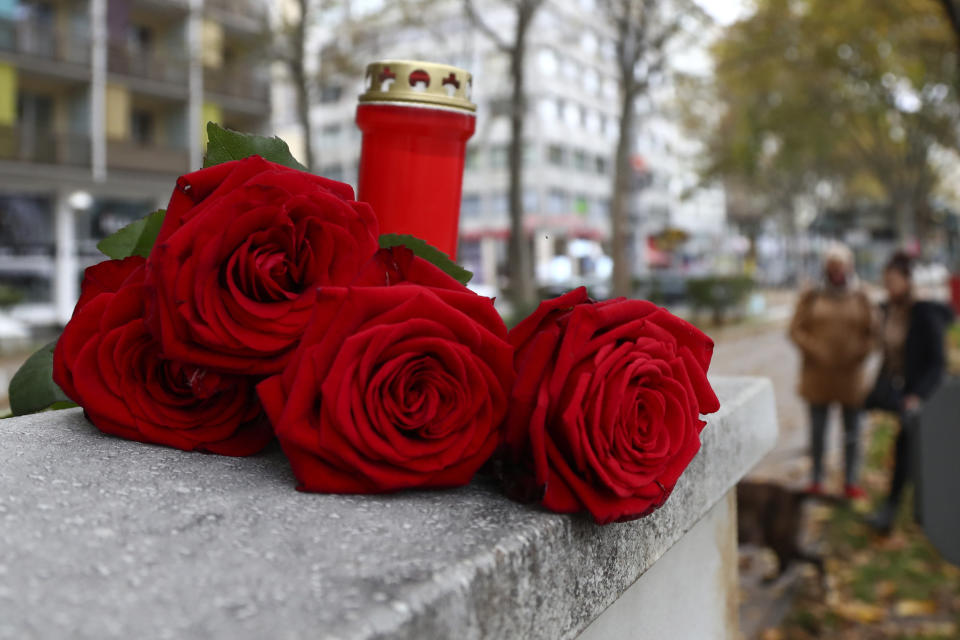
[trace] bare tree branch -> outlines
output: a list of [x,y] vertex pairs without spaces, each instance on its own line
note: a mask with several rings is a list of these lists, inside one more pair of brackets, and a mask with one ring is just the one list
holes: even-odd
[[512,52],[512,46],[506,41],[479,15],[474,4],[473,0],[464,0],[464,9],[472,24],[482,32],[488,38],[493,42],[495,46],[503,52],[508,54]]

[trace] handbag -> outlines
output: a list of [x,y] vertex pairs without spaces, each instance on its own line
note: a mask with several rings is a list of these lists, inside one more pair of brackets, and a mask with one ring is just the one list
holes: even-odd
[[900,381],[881,369],[877,377],[873,387],[865,399],[864,406],[867,410],[876,410],[900,413],[903,409],[903,403],[902,384],[896,384]]

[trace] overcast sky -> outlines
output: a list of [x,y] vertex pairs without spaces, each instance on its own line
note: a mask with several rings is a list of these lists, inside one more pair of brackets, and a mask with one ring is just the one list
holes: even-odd
[[722,24],[728,24],[739,18],[745,11],[746,0],[697,0],[699,4]]

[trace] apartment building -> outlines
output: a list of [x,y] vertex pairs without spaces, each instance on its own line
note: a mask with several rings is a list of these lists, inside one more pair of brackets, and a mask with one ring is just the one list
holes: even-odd
[[102,259],[95,243],[129,222],[166,204],[176,176],[201,166],[203,125],[211,120],[236,129],[259,132],[268,128],[270,111],[269,80],[264,53],[268,32],[266,12],[260,0],[0,0],[0,281],[23,292],[25,301],[13,313],[34,324],[62,324],[70,317],[84,268]]

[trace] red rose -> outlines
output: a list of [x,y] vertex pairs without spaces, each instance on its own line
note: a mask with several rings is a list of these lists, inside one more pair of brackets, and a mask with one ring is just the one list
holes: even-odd
[[506,341],[506,329],[490,299],[477,296],[460,285],[455,289],[403,284],[387,287],[325,287],[319,290],[316,310],[302,341],[283,373],[259,384],[260,397],[302,490],[342,493],[386,492],[415,487],[448,487],[466,484],[501,442],[501,425],[513,376],[513,351]]
[[349,284],[377,248],[377,224],[369,205],[354,201],[351,186],[278,165],[255,156],[206,168],[179,178],[157,240],[148,262],[148,324],[162,344],[164,356],[225,372],[264,375],[280,372],[295,347],[309,319],[317,286]]
[[594,303],[582,288],[546,302],[510,332],[509,339],[516,349],[517,379],[512,392],[505,436],[505,471],[515,490],[531,482],[541,492],[543,505],[552,511],[569,513],[587,510],[598,523],[636,519],[661,506],[700,447],[701,414],[715,412],[720,405],[705,375],[714,349],[712,340],[690,324],[649,302],[623,299]]
[[262,449],[272,436],[256,397],[252,379],[221,374],[162,358],[159,344],[149,332],[144,321],[144,260],[137,257],[103,262],[86,270],[80,300],[54,351],[54,380],[68,396],[84,408],[87,416],[101,431],[134,440],[228,455],[249,455]]

